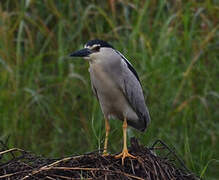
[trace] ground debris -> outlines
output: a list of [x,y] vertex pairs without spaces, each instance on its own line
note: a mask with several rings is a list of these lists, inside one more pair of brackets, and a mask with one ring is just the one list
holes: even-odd
[[48,159],[17,148],[10,149],[0,148],[0,179],[30,180],[34,179],[43,179],[54,180],[61,179],[65,180],[72,179],[135,179],[140,180],[144,179],[151,180],[195,180],[199,178],[189,171],[183,163],[173,151],[160,140],[156,141],[153,146],[149,148],[139,145],[137,139],[133,138],[131,140],[131,147],[129,148],[129,152],[138,158],[132,159],[126,158],[125,161],[124,166],[121,165],[121,159],[115,159],[113,155],[111,155],[104,157],[97,151],[82,155],[56,159]]

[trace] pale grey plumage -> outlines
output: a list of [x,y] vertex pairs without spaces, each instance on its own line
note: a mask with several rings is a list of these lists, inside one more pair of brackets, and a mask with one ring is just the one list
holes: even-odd
[[129,125],[139,130],[144,131],[146,127],[150,120],[149,114],[146,106],[142,89],[140,83],[137,78],[133,73],[128,67],[128,65],[120,54],[115,51],[114,49],[104,48],[102,53],[104,54],[104,58],[98,62],[90,62],[90,70],[91,82],[93,89],[94,93],[100,102],[101,108],[105,116],[117,118],[121,120],[126,116],[128,124]]
[[[129,125],[141,131],[144,131],[150,121],[150,117],[145,101],[141,85],[138,76],[136,72],[128,60],[119,52],[106,42],[95,40],[98,42],[89,42],[84,46],[89,52],[84,51],[80,54],[84,54],[89,53],[88,57],[84,55],[82,56],[89,60],[90,66],[89,70],[91,79],[91,83],[93,91],[97,98],[100,104],[102,110],[106,118],[111,118],[111,117],[119,119],[123,121],[125,116]],[[80,55],[74,53],[73,56],[78,56]]]

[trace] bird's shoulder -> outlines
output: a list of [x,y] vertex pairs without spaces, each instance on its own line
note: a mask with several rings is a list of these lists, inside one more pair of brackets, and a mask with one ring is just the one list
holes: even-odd
[[134,75],[134,76],[139,83],[140,83],[140,80],[137,72],[133,66],[129,61],[123,54],[116,50],[116,53],[120,56],[122,67],[123,65],[123,71],[125,71],[125,73]]

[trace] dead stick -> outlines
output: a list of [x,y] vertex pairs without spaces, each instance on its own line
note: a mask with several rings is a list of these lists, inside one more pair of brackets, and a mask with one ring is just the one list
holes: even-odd
[[8,150],[2,151],[1,150],[0,155],[4,154],[9,152],[16,151],[24,152],[24,150],[17,148],[13,148]]
[[78,170],[93,171],[104,171],[113,172],[118,174],[122,174],[129,177],[140,180],[144,180],[143,178],[139,177],[129,174],[119,171],[115,171],[107,169],[93,168],[89,168],[73,167],[50,167],[48,168],[44,168],[44,170]]
[[79,156],[71,157],[64,158],[60,160],[54,162],[48,165],[42,167],[38,170],[34,171],[33,172],[28,174],[28,175],[21,179],[24,180],[30,177],[31,176],[32,176],[42,171],[47,168],[51,167],[61,162],[71,160],[69,159],[74,159],[79,158],[84,156],[82,155]]

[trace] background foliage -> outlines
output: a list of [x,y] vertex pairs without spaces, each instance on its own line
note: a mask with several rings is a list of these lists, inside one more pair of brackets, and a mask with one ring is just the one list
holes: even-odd
[[[198,175],[210,179],[215,179],[219,177],[218,170],[219,129],[218,112],[219,85],[218,80],[219,75],[218,46],[218,13],[219,7],[215,0],[196,1],[168,0],[130,0],[86,1],[50,0],[46,1],[26,0],[0,0],[0,140],[7,142],[9,147],[18,147],[51,157],[64,156],[91,151],[103,147],[104,133],[104,123],[102,114],[97,101],[92,94],[89,81],[88,64],[82,60],[71,59],[67,56],[75,50],[79,49],[90,39],[99,38],[109,42],[129,59],[136,69],[141,79],[151,116],[152,121],[146,133],[140,133],[130,128],[128,134],[129,136],[137,136],[143,144],[150,146],[155,140],[161,139],[169,145],[175,147],[176,151],[184,160],[187,166]],[[112,153],[119,152],[122,147],[122,123],[116,120],[111,120],[110,147]]]

